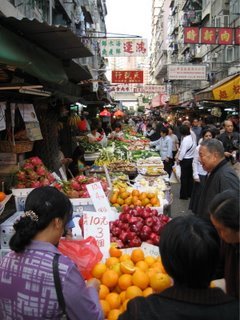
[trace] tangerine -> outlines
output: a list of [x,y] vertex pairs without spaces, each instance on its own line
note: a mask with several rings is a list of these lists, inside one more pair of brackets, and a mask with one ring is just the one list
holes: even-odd
[[143,290],[147,288],[149,284],[149,278],[147,274],[143,271],[142,270],[138,270],[133,274],[132,279],[133,284]]
[[135,188],[132,192],[132,196],[139,196],[140,195],[140,191],[136,189]]
[[106,294],[109,294],[109,290],[108,287],[102,284],[100,285],[99,294],[99,298],[102,299],[106,299],[104,298],[108,295]]
[[119,276],[118,275],[116,271],[112,270],[106,270],[103,275],[101,279],[102,284],[103,284],[109,288],[112,288],[116,286],[117,285]]
[[143,292],[143,296],[146,297],[151,294],[153,293],[153,289],[151,287],[147,287]]
[[131,258],[129,254],[122,254],[120,258],[119,259],[120,262],[127,261],[127,260],[131,260]]
[[104,318],[107,318],[108,314],[110,310],[110,306],[108,302],[106,300],[102,300],[101,298],[100,303],[100,304],[102,308],[104,316]]
[[132,285],[132,276],[129,274],[124,274],[120,276],[118,280],[118,286],[121,288],[119,289],[125,290],[130,286]]
[[148,265],[145,260],[141,260],[137,262],[135,266],[139,268],[141,270],[145,272],[148,270]]
[[135,271],[136,270],[134,265],[133,261],[129,260],[127,260],[120,263],[121,272],[125,274],[133,274]]
[[121,257],[122,253],[122,251],[115,246],[114,245],[110,247],[109,251],[110,257],[117,257],[117,258]]
[[123,303],[121,307],[122,311],[122,312],[126,311],[128,302],[130,299],[126,299]]
[[134,285],[129,287],[128,287],[126,291],[126,299],[132,299],[138,296],[142,296],[143,294],[142,290],[138,287]]
[[115,263],[116,265],[119,261],[120,260],[116,257],[111,257],[107,258],[105,263],[108,268],[114,265]]
[[125,301],[126,291],[121,291],[119,295],[120,295],[121,302],[123,303]]
[[137,263],[139,261],[144,260],[145,256],[144,258],[144,253],[142,249],[138,248],[139,249],[134,249],[131,254],[131,260],[135,263]]
[[104,263],[98,262],[94,267],[91,272],[92,276],[98,279],[100,279],[105,271],[107,270],[107,266]]
[[153,265],[152,264],[156,261],[155,260],[152,256],[146,256],[145,259],[146,264],[147,263],[149,267]]
[[146,192],[142,192],[139,196],[139,198],[141,201],[145,199],[147,196]]
[[110,305],[110,309],[115,309],[119,308],[121,303],[121,299],[118,293],[114,292],[112,292],[108,294],[105,299],[109,304]]
[[172,281],[170,277],[166,274],[159,272],[157,272],[151,276],[150,279],[150,285],[155,292],[161,292],[172,285]]
[[117,320],[120,314],[122,313],[121,310],[117,309],[114,309],[110,310],[110,311],[108,315],[108,318],[106,319],[111,320]]

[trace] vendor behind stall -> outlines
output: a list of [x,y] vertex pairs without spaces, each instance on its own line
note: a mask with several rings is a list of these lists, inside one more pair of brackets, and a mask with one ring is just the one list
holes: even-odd
[[91,131],[88,135],[87,133],[88,141],[89,143],[93,143],[98,142],[101,140],[101,134],[98,132],[98,128],[95,126],[91,126]]
[[117,123],[118,124],[115,124],[114,128],[110,135],[109,134],[108,139],[113,140],[122,140],[124,137],[124,133],[123,133],[121,124]]
[[[86,172],[90,167],[86,165],[85,159],[84,158],[84,154],[85,152],[83,147],[82,146],[78,146],[74,151],[72,157],[72,162],[69,164],[68,169],[68,174],[69,178],[72,178],[74,175],[74,177],[78,175],[85,174]],[[70,177],[69,175],[70,173]]]

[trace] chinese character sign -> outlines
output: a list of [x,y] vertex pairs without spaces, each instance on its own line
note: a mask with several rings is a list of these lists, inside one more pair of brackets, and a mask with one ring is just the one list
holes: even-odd
[[138,70],[134,71],[126,71],[118,70],[120,71],[114,70],[116,71],[112,71],[112,83],[143,83],[143,71]]
[[194,44],[199,43],[199,28],[197,27],[185,27],[184,30],[184,43],[190,43]]
[[216,28],[205,28],[205,27],[201,29],[201,43],[206,44],[215,44],[216,42]]
[[192,44],[210,44],[229,45],[234,44],[239,45],[240,39],[240,33],[239,28],[226,28],[222,27],[222,28],[205,27],[201,28],[195,27],[184,27],[184,43],[187,44],[187,43]]
[[193,66],[185,65],[169,65],[168,68],[168,79],[171,80],[206,80],[206,66],[202,65],[191,65]]
[[218,35],[218,44],[225,45],[229,45],[233,43],[233,29],[231,28],[221,28],[220,30],[219,28]]
[[147,56],[148,52],[147,47],[147,39],[140,39],[142,38],[136,39],[116,39],[113,38],[109,39],[103,39],[100,41],[100,45],[101,55],[107,57],[118,57],[139,56],[143,56],[141,57]]
[[236,76],[235,78],[227,82],[213,90],[213,96],[215,100],[226,100],[224,101],[239,100],[240,98],[240,76]]

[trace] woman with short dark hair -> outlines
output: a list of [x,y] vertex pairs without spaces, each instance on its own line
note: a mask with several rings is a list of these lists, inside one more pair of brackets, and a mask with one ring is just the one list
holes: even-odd
[[218,276],[224,277],[226,282],[226,289],[227,293],[239,299],[239,280],[240,282],[239,273],[239,263],[240,259],[239,254],[239,246],[240,238],[239,225],[240,221],[239,216],[239,194],[237,191],[228,189],[216,195],[211,202],[209,207],[210,219],[213,224],[218,232],[222,240],[221,246],[222,268],[222,272]]
[[188,216],[182,216],[175,218],[165,225],[161,233],[160,242],[160,252],[163,265],[166,271],[173,279],[173,286],[168,288],[161,292],[152,294],[147,297],[138,297],[133,299],[128,302],[126,311],[117,319],[122,320],[151,320],[155,319],[168,320],[191,319],[198,320],[208,320],[212,319],[225,320],[235,320],[239,319],[239,304],[237,300],[226,294],[219,288],[210,288],[210,282],[215,272],[219,257],[219,251],[220,243],[218,235],[216,231],[209,221],[205,221],[198,217],[192,215]]
[[12,251],[3,257],[0,261],[0,319],[32,319],[36,320],[45,319],[62,319],[63,313],[57,297],[53,273],[53,261],[58,257],[58,265],[63,297],[65,301],[66,311],[69,319],[74,320],[98,320],[103,319],[102,311],[99,304],[98,295],[99,282],[95,279],[87,285],[82,277],[75,264],[68,258],[60,253],[57,248],[58,243],[66,228],[67,224],[72,217],[72,205],[69,199],[61,192],[53,187],[46,186],[37,188],[30,192],[26,200],[24,213],[20,217],[14,224],[14,228],[15,232],[11,239],[9,244]]

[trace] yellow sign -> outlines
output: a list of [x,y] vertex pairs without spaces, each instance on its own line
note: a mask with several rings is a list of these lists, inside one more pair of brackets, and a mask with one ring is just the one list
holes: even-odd
[[214,101],[215,100],[225,100],[227,101],[236,100],[240,99],[240,76],[238,76],[233,79],[212,90],[213,92]]

